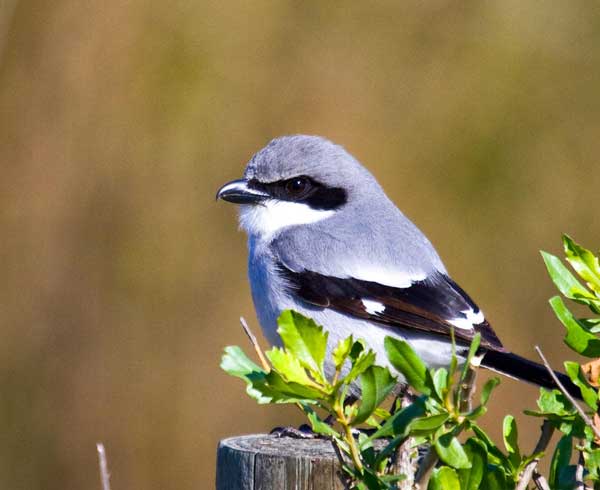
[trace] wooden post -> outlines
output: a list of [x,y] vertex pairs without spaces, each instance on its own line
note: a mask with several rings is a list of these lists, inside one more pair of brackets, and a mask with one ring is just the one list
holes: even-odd
[[217,455],[217,467],[216,490],[343,490],[344,487],[338,475],[339,467],[331,442],[321,439],[308,439],[280,438],[268,435],[250,435],[225,439],[220,442]]

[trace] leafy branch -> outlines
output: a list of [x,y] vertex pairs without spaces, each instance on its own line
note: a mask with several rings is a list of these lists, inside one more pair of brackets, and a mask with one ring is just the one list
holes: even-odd
[[[363,340],[350,337],[328,347],[328,333],[311,320],[293,311],[284,311],[278,321],[282,347],[275,347],[263,353],[248,327],[242,322],[262,365],[257,365],[238,347],[226,347],[221,366],[225,371],[246,381],[247,393],[259,403],[294,403],[304,412],[314,433],[331,441],[339,458],[345,487],[351,489],[386,490],[398,489],[405,478],[409,488],[415,482],[421,489],[482,490],[527,489],[532,483],[539,489],[570,489],[588,482],[600,490],[600,418],[597,414],[600,382],[600,291],[600,269],[597,257],[565,235],[563,241],[566,257],[579,279],[556,256],[541,252],[549,273],[562,296],[552,297],[550,305],[566,329],[565,343],[578,354],[593,358],[588,364],[565,362],[566,374],[581,391],[583,402],[575,401],[556,379],[559,389],[541,389],[536,410],[526,410],[526,414],[543,419],[539,439],[532,453],[527,455],[520,449],[517,424],[513,415],[505,415],[502,424],[502,445],[496,444],[479,424],[479,418],[486,413],[492,391],[499,383],[499,378],[491,378],[484,384],[477,405],[472,407],[478,359],[479,335],[473,339],[466,358],[459,360],[454,350],[449,366],[429,369],[406,341],[391,337],[385,338],[386,359],[379,359]],[[398,474],[396,461],[399,451],[414,451],[418,447],[428,448],[414,475]],[[399,385],[409,385],[415,400],[404,406],[395,403],[388,411],[383,404]],[[539,474],[538,463],[547,451],[554,431],[562,434],[553,451],[548,479]],[[578,319],[568,308],[563,298],[589,308],[593,315]],[[550,374],[554,374],[543,354],[537,349]],[[579,463],[570,464],[575,454]]]
[[[470,400],[472,392],[473,370],[471,362],[479,346],[479,336],[473,340],[464,368],[460,369],[455,354],[449,368],[428,369],[407,342],[388,337],[385,342],[388,361],[409,384],[418,396],[414,402],[391,413],[380,406],[400,381],[388,369],[375,364],[375,353],[361,341],[350,337],[338,343],[327,360],[327,333],[311,320],[291,311],[285,311],[279,319],[279,332],[284,347],[275,347],[263,354],[270,365],[261,367],[253,362],[237,347],[226,347],[222,362],[223,370],[246,381],[248,394],[260,403],[297,403],[306,415],[315,433],[330,439],[337,449],[347,488],[392,489],[406,476],[393,473],[395,452],[411,437],[417,444],[430,444],[433,456],[429,461],[442,461],[452,472],[428,471],[434,485],[451,475],[463,480],[482,482],[486,448],[485,443],[477,439],[473,430],[486,434],[474,421],[486,412],[491,391],[499,383],[495,377],[484,386],[479,405],[472,410]],[[472,440],[464,446],[459,442],[458,435],[467,430],[473,434]],[[370,428],[370,434],[360,429]],[[422,479],[421,484],[427,484],[427,479]]]

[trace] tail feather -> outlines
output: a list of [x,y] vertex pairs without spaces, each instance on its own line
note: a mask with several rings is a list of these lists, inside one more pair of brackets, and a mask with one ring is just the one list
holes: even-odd
[[[534,384],[548,389],[558,388],[548,371],[543,365],[509,352],[493,351],[491,350],[486,352],[481,363],[481,366],[507,376]],[[581,393],[578,387],[572,383],[570,379],[565,374],[554,371],[555,374],[568,393],[581,400]]]

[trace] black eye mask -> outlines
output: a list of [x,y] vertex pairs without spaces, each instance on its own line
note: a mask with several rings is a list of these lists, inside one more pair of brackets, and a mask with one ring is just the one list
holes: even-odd
[[266,183],[262,183],[255,179],[249,180],[248,187],[267,193],[274,199],[293,202],[299,202],[304,203],[317,210],[332,210],[337,209],[344,205],[347,201],[347,194],[344,189],[337,187],[329,187],[305,176],[299,176],[289,179]]

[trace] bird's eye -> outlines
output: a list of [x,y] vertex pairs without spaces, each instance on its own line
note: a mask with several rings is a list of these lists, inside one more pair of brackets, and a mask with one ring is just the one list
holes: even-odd
[[300,196],[308,190],[310,186],[310,182],[308,178],[304,177],[296,177],[286,181],[285,185],[285,189],[287,193],[291,196]]

